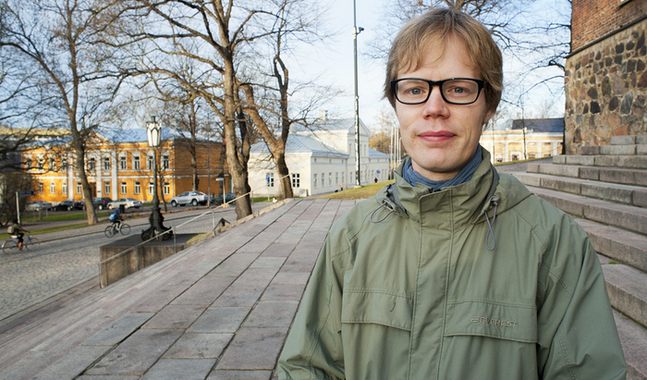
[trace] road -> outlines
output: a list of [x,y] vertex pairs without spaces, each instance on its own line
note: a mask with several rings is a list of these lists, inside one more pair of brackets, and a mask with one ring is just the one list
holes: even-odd
[[[7,255],[0,252],[0,321],[98,275],[99,271],[99,247],[111,241],[103,232],[107,224],[103,224],[72,230],[36,235],[42,243],[33,250]],[[196,216],[208,212],[202,217],[176,229],[176,233],[204,233],[212,230],[213,223],[223,218],[231,222],[236,220],[234,207],[215,209],[213,214],[204,208],[165,215],[164,225],[168,227],[176,227]],[[128,220],[124,221],[131,226],[131,234],[138,234],[149,226],[148,217]],[[254,211],[260,210],[264,205],[254,203]]]

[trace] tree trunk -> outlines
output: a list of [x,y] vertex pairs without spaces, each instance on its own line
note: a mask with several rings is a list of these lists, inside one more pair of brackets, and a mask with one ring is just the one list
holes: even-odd
[[86,214],[88,225],[93,225],[98,223],[98,221],[93,204],[92,195],[88,180],[87,175],[85,171],[84,149],[80,147],[76,144],[75,150],[76,156],[75,161],[77,173],[80,178],[82,186],[83,193],[86,210]]
[[[237,220],[252,214],[251,201],[248,193],[252,190],[248,182],[248,173],[247,168],[249,156],[249,146],[245,146],[247,139],[247,145],[249,145],[249,135],[247,132],[247,126],[244,120],[237,118],[236,112],[238,108],[235,101],[236,98],[235,73],[232,57],[225,57],[224,94],[225,101],[224,108],[224,129],[226,142],[226,151],[227,163],[234,187],[235,198],[242,197],[236,201],[236,208]],[[237,125],[240,131],[240,150],[237,142],[236,131]]]
[[280,199],[293,198],[294,196],[288,169],[287,165],[285,161],[285,155],[283,151],[275,160],[276,165],[280,180],[282,190],[281,194]]

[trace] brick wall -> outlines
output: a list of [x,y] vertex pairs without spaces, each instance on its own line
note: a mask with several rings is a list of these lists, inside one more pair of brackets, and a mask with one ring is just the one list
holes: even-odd
[[592,42],[634,21],[647,14],[647,0],[633,0],[622,2],[622,0],[572,0],[572,8],[571,25],[572,27],[571,48],[573,52]]

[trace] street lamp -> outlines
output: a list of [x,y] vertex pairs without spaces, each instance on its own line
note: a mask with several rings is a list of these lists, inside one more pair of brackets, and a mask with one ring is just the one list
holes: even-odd
[[159,240],[166,240],[172,237],[172,232],[164,233],[170,229],[163,226],[163,217],[160,211],[158,194],[157,171],[157,156],[156,148],[160,145],[161,135],[161,123],[156,122],[156,118],[154,115],[151,121],[146,122],[148,142],[149,146],[153,148],[153,191],[154,189],[152,211],[149,218],[150,226],[147,230],[142,231],[141,238],[145,241],[157,236]]
[[358,69],[357,46],[357,36],[365,29],[361,27],[357,28],[356,15],[356,0],[353,1],[354,19],[354,29],[353,33],[354,41],[354,79],[355,101],[355,123],[356,145],[356,179],[356,186],[361,186],[360,168],[361,170],[360,161],[361,148],[360,141],[360,129],[359,106],[358,81]]

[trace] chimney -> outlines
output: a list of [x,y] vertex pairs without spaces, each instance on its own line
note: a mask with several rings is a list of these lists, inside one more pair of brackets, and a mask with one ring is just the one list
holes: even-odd
[[328,119],[328,110],[319,110],[319,121],[327,121]]

